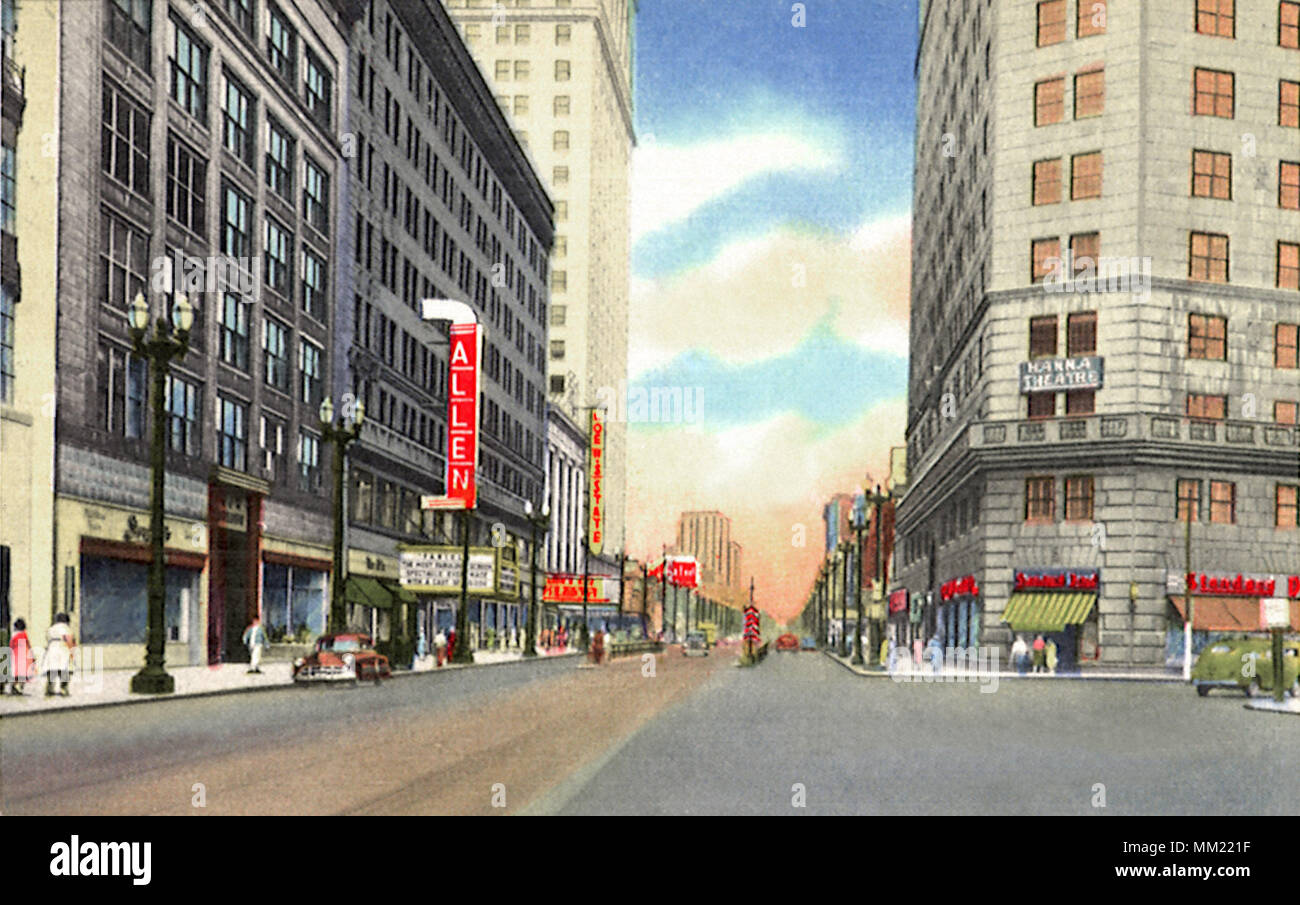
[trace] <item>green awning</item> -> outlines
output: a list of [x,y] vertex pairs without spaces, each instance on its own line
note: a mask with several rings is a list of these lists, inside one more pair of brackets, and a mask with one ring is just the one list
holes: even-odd
[[385,581],[381,583],[391,594],[395,598],[403,603],[412,604],[418,604],[418,599],[416,594],[397,582]]
[[1054,633],[1063,631],[1065,626],[1081,624],[1087,619],[1096,602],[1097,594],[1093,592],[1037,592],[1019,593],[1011,595],[1001,620],[1017,631],[1041,633]]
[[345,600],[349,603],[357,605],[382,609],[390,609],[393,605],[393,596],[378,580],[364,576],[353,575],[346,578]]

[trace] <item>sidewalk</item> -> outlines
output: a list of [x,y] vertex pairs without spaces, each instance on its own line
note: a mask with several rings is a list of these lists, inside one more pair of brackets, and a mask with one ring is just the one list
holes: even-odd
[[[116,705],[135,704],[189,697],[262,691],[292,686],[292,664],[288,662],[263,662],[261,674],[248,674],[245,663],[231,663],[214,666],[168,666],[167,671],[175,679],[175,692],[170,695],[140,695],[130,693],[130,679],[139,671],[139,667],[73,673],[69,696],[45,696],[45,681],[29,682],[22,696],[0,695],[0,718]],[[474,667],[496,665],[523,661],[522,651],[476,651]],[[431,656],[417,662],[414,669],[393,670],[393,679],[435,671],[459,670],[473,667],[448,664],[439,669]],[[560,654],[539,653],[538,660],[554,657],[581,657],[582,653],[570,651]]]
[[[1066,680],[1101,681],[1140,681],[1184,684],[1181,671],[1157,667],[1148,669],[1136,668],[1120,670],[1087,669],[1069,673],[1027,673],[1023,675],[1012,669],[999,669],[996,674],[999,680],[1006,679],[1037,681]],[[875,669],[853,665],[851,661],[852,657],[844,658],[828,650],[822,650],[825,656],[859,676],[873,678],[895,678],[883,666]],[[933,680],[968,678],[991,678],[995,674],[973,670],[955,670],[943,669],[935,676]],[[929,663],[918,665],[909,660],[904,661],[912,671],[900,670],[899,678],[920,678],[928,669]]]

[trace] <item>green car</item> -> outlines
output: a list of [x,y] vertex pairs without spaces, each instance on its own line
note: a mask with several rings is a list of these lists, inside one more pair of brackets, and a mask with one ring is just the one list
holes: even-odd
[[[1215,687],[1242,689],[1249,697],[1270,694],[1273,689],[1272,645],[1270,638],[1242,636],[1221,638],[1205,648],[1199,656],[1192,670],[1192,680],[1198,694],[1204,698]],[[1293,697],[1300,696],[1300,641],[1288,638],[1284,642],[1284,681],[1289,692]]]

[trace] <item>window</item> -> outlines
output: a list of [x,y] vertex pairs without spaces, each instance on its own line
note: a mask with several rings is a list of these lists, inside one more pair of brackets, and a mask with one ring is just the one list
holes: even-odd
[[301,378],[301,387],[300,401],[313,406],[318,405],[321,386],[321,349],[310,341],[302,339],[299,346],[299,367]]
[[1210,481],[1210,523],[1235,524],[1235,483],[1223,481]]
[[556,223],[567,222],[568,218],[568,207],[567,200],[560,200],[554,202],[554,219]]
[[272,3],[269,8],[269,26],[267,40],[267,55],[272,66],[287,83],[293,85],[295,81],[296,67],[297,34],[282,11]]
[[100,427],[112,434],[130,439],[145,438],[148,407],[148,369],[146,361],[116,346],[102,345],[98,349],[97,361],[100,414]]
[[495,60],[494,74],[496,81],[502,81],[509,80],[510,64],[510,60]]
[[557,186],[569,184],[569,166],[557,166],[553,168],[553,184]]
[[303,310],[312,317],[321,322],[325,321],[327,308],[326,287],[326,270],[325,261],[311,250],[302,248],[302,270],[301,289]]
[[1061,201],[1061,158],[1036,161],[1033,166],[1033,205],[1055,204]]
[[1224,283],[1228,282],[1229,276],[1228,258],[1229,254],[1229,238],[1225,235],[1192,232],[1190,236],[1189,275],[1190,279]]
[[1082,38],[1105,33],[1108,13],[1106,0],[1078,0],[1077,25],[1076,32],[1078,38]]
[[1028,415],[1029,419],[1051,418],[1056,416],[1056,394],[1051,392],[1044,393],[1031,393],[1027,395]]
[[554,98],[553,105],[553,114],[556,116],[569,116],[571,108],[571,98],[567,95],[558,95]]
[[249,310],[251,306],[242,300],[238,294],[225,291],[222,295],[222,306],[220,314],[220,357],[222,361],[246,373],[249,367]]
[[319,488],[320,442],[318,437],[305,431],[300,431],[298,452],[299,470],[299,489],[304,492],[312,492]]
[[554,240],[553,249],[553,256],[557,259],[563,259],[567,257],[567,248],[568,244],[566,236],[559,236],[557,235]]
[[206,122],[207,112],[207,61],[208,49],[173,15],[168,21],[171,30],[170,65],[170,96],[182,109],[201,122]]
[[360,469],[354,468],[352,472],[352,483],[349,495],[351,506],[351,517],[354,522],[361,524],[371,524],[373,517],[374,476],[371,472]]
[[115,311],[125,313],[129,305],[136,295],[145,291],[148,274],[148,237],[145,232],[104,211],[101,220],[101,258],[103,265],[104,302]]
[[1063,42],[1066,37],[1066,30],[1067,12],[1065,0],[1045,0],[1037,4],[1037,46],[1042,47]]
[[260,420],[259,442],[263,453],[263,467],[267,476],[273,480],[283,481],[285,477],[285,461],[284,456],[286,425],[283,420],[272,416],[263,415]]
[[0,148],[0,230],[16,235],[16,149],[4,143]]
[[1234,117],[1234,77],[1233,73],[1197,68],[1194,71],[1194,95],[1193,114],[1230,118]]
[[[1067,355],[1072,357],[1096,353],[1097,319],[1096,311],[1071,313],[1067,319]],[[1055,334],[1055,321],[1052,325],[1053,338]]]
[[551,275],[552,279],[551,284],[552,291],[556,293],[562,293],[567,291],[567,272],[562,270],[554,270]]
[[1188,417],[1213,420],[1223,420],[1226,416],[1226,408],[1227,396],[1221,395],[1188,394],[1186,404]]
[[1034,125],[1039,126],[1061,122],[1064,114],[1064,100],[1065,78],[1055,78],[1039,82],[1035,86],[1035,114]]
[[551,375],[549,379],[549,392],[553,394],[563,394],[565,391],[565,375]]
[[206,161],[196,155],[186,146],[169,134],[167,149],[168,162],[167,215],[192,232],[206,236]]
[[1073,272],[1076,276],[1088,270],[1096,271],[1100,255],[1100,238],[1097,232],[1072,235],[1070,239],[1070,249]]
[[266,318],[263,322],[262,346],[265,365],[265,382],[271,386],[287,392],[289,387],[288,328],[272,318]]
[[227,13],[235,22],[239,28],[247,34],[253,34],[253,6],[254,0],[224,0],[224,7]]
[[1294,49],[1300,48],[1300,2],[1289,2],[1289,0],[1283,0],[1279,6],[1279,19],[1278,42],[1279,46]]
[[1300,289],[1300,243],[1278,242],[1277,251],[1277,288],[1294,289]]
[[1300,357],[1298,357],[1298,343],[1300,343],[1300,325],[1294,324],[1277,324],[1275,328],[1275,368],[1295,369],[1300,366]]
[[530,43],[531,39],[530,25],[521,23],[515,25],[514,40],[516,44],[526,44]]
[[1279,105],[1278,124],[1285,127],[1300,127],[1300,82],[1283,80],[1279,84]]
[[1073,156],[1072,165],[1071,200],[1083,200],[1100,198],[1102,193],[1103,165],[1102,153],[1098,151]]
[[513,75],[515,81],[524,81],[528,79],[530,75],[530,61],[526,60],[515,60]]
[[1219,36],[1231,38],[1235,37],[1234,22],[1234,0],[1197,0],[1196,23],[1196,31],[1201,34]]
[[1300,526],[1300,508],[1298,508],[1298,498],[1300,498],[1300,486],[1295,485],[1277,484],[1275,494],[1275,525],[1279,527],[1294,528]]
[[0,403],[8,404],[13,402],[16,373],[14,356],[15,344],[15,303],[7,287],[0,283]]
[[556,60],[554,68],[554,77],[556,81],[566,81],[570,80],[571,74],[571,65],[569,60]]
[[303,218],[314,228],[323,235],[328,234],[329,209],[328,205],[329,185],[329,177],[321,166],[309,156],[304,155]]
[[238,81],[226,73],[224,77],[226,90],[223,111],[223,146],[240,160],[252,167],[254,158],[254,128],[253,103],[251,93]]
[[571,40],[572,26],[568,24],[557,24],[555,28],[555,46],[564,46],[569,44]]
[[1104,111],[1105,89],[1105,74],[1103,69],[1077,74],[1074,81],[1074,115],[1076,119],[1102,115]]
[[1031,283],[1040,283],[1058,267],[1060,262],[1060,240],[1055,238],[1033,240],[1031,247]]
[[226,255],[247,261],[251,255],[250,200],[235,188],[225,184],[223,191],[221,251]]
[[570,144],[570,135],[568,131],[558,130],[553,133],[553,150],[560,151],[565,151],[569,150]]
[[1072,390],[1066,392],[1066,416],[1077,416],[1095,414],[1095,390]]
[[332,115],[332,78],[323,61],[308,48],[304,55],[305,63],[304,86],[304,101],[309,113],[317,123],[327,129],[331,127]]
[[1026,480],[1026,521],[1033,522],[1050,522],[1054,520],[1054,478],[1050,477],[1031,477]]
[[1198,150],[1193,150],[1192,155],[1192,182],[1191,193],[1193,197],[1203,197],[1227,200],[1232,199],[1232,159],[1230,154]]
[[1293,400],[1277,400],[1274,404],[1274,422],[1278,424],[1293,425],[1300,424],[1300,402]]
[[[513,114],[517,117],[526,116],[529,112],[529,96],[525,95],[519,95],[514,97],[513,104]],[[511,108],[509,97],[505,97],[503,106],[508,110]]]
[[283,295],[288,295],[290,290],[290,266],[291,240],[287,230],[271,217],[267,217],[264,224],[264,276],[266,285]]
[[551,311],[550,322],[551,326],[564,326],[567,312],[566,306],[562,305],[553,305]]
[[293,140],[281,124],[272,117],[268,117],[267,149],[266,156],[265,177],[266,185],[286,200],[292,200],[292,174]]
[[1055,357],[1057,350],[1057,319],[1055,315],[1030,318],[1029,330],[1029,354],[1031,359]]
[[563,360],[565,356],[565,340],[551,340],[551,354],[550,356],[552,360]]
[[1279,166],[1279,207],[1290,210],[1300,210],[1300,163],[1294,162],[1280,161]]
[[242,403],[219,395],[217,410],[218,454],[219,464],[225,467],[242,471],[247,469],[247,406]]
[[147,72],[151,69],[152,0],[106,0],[105,30],[107,41],[123,53],[136,65]]
[[1065,521],[1091,521],[1093,517],[1094,482],[1092,476],[1074,476],[1065,478]]
[[169,450],[189,456],[198,456],[200,452],[199,420],[200,394],[197,385],[169,373],[165,386],[165,410],[167,414],[167,444]]
[[1176,518],[1179,522],[1200,521],[1199,506],[1201,491],[1201,481],[1194,479],[1178,479],[1176,483]]
[[1192,359],[1226,360],[1226,318],[1217,316],[1198,314],[1189,314],[1188,357]]
[[131,101],[118,87],[105,80],[102,93],[101,160],[103,171],[118,182],[135,192],[148,198],[151,194],[149,173],[150,117],[144,108]]

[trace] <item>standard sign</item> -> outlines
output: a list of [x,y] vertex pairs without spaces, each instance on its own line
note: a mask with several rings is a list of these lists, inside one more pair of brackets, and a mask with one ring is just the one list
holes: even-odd
[[1082,356],[1062,359],[1044,359],[1020,363],[1020,394],[1077,390],[1100,389],[1103,384],[1103,358],[1098,356]]

